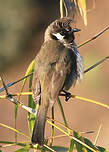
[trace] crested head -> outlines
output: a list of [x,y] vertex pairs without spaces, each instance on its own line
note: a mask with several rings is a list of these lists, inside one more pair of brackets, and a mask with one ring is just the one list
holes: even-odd
[[73,29],[70,24],[72,21],[70,18],[62,18],[57,20],[56,20],[50,24],[46,30],[45,34],[45,38],[44,40],[46,41],[51,39],[59,41],[62,43],[72,43],[74,40],[74,32],[78,32],[80,30],[78,29],[73,28],[75,29]]

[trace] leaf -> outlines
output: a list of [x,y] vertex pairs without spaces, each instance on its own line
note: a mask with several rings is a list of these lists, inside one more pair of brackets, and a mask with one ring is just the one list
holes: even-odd
[[73,152],[74,146],[75,143],[73,139],[71,139],[70,144],[69,152]]
[[[19,105],[15,105],[14,114],[14,128],[16,129],[17,118],[18,106]],[[17,133],[15,131],[15,140],[17,143]]]
[[[30,64],[28,68],[27,69],[25,76],[29,75],[33,70],[34,68],[35,60],[33,60]],[[27,78],[25,78],[23,82],[22,88],[21,89],[21,93],[23,91]]]
[[[32,136],[33,129],[35,120],[35,116],[33,114],[29,113],[28,114],[28,122],[30,135]],[[28,98],[28,106],[34,109],[36,108],[36,105],[33,100],[32,95],[29,95]],[[29,87],[29,92],[32,92],[32,83],[33,75],[30,76]]]
[[14,152],[29,152],[29,150],[31,147],[30,143],[29,145],[27,145],[23,148],[17,150]]
[[[85,138],[84,139],[85,144],[86,144],[92,148],[96,150],[97,150],[97,149],[89,139]],[[87,149],[88,152],[93,152],[91,150]]]
[[[81,144],[75,141],[75,145],[78,152],[87,152],[86,148]],[[74,137],[75,137],[81,141],[83,142],[83,138],[80,134],[79,132],[73,131]]]
[[[50,148],[52,146],[53,142],[54,129],[54,126],[51,126],[51,135],[50,144]],[[54,105],[52,108],[52,122],[54,125],[54,120],[53,122],[54,118]]]
[[65,147],[58,146],[54,146],[51,148],[57,152],[68,152],[69,148]]
[[[25,76],[27,76],[29,73],[30,75],[30,73],[34,68],[34,64],[35,60],[33,60],[30,64],[26,72]],[[15,108],[15,116],[14,120],[15,124],[15,129],[16,127],[17,115],[18,109],[18,105],[16,105]],[[24,88],[27,78],[26,77],[23,81],[23,84],[20,92],[22,92]],[[17,141],[17,134],[15,132],[15,141]],[[20,99],[20,94],[18,97],[18,102]]]
[[109,150],[106,150],[105,148],[98,146],[97,147],[99,151],[100,152],[109,152]]

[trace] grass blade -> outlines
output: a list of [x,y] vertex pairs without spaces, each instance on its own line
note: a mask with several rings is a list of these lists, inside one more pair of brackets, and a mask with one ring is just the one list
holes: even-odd
[[61,110],[61,113],[66,127],[68,127],[68,125],[64,112],[61,102],[59,98],[59,96],[57,100],[60,110]]
[[74,95],[72,95],[72,98],[75,98],[80,100],[85,101],[99,105],[105,108],[109,109],[109,105],[104,104],[100,102],[90,99],[78,96]]
[[57,146],[53,146],[52,149],[53,149],[57,152],[68,152],[69,149],[66,147]]
[[[28,112],[28,124],[29,128],[30,136],[32,136],[33,129],[35,120],[35,115],[32,114]],[[33,109],[37,108],[36,107],[36,105],[33,100],[32,95],[29,95],[28,98],[28,106]],[[32,92],[32,83],[33,75],[30,76],[29,87],[29,92]]]
[[74,146],[74,141],[75,140],[71,139],[70,144],[69,152],[73,152]]
[[94,145],[96,145],[99,137],[102,126],[102,124],[100,124],[97,134],[96,139],[95,137]]
[[97,151],[89,146],[85,143],[81,141],[75,137],[72,136],[67,132],[62,129],[51,122],[47,120],[47,122],[51,125],[52,125],[66,135],[70,138],[82,145],[93,152],[97,152]]
[[[54,126],[52,126],[51,129],[51,133],[50,144],[50,148],[52,146],[53,142],[54,129]],[[52,122],[54,125],[54,105],[52,108]]]
[[[25,76],[26,76],[31,73],[31,72],[34,68],[34,61],[35,63],[34,59],[30,64],[26,72]],[[15,123],[15,129],[16,127],[17,115],[18,109],[18,105],[16,105],[15,108],[15,119],[14,117]],[[20,92],[22,92],[24,88],[27,78],[25,78],[23,82],[23,84]],[[15,140],[17,143],[17,134],[15,132]],[[18,102],[20,99],[20,94],[18,97]]]
[[0,126],[7,128],[15,132],[24,136],[29,139],[30,139],[30,137],[19,131],[18,130],[11,127],[2,123],[0,123]]

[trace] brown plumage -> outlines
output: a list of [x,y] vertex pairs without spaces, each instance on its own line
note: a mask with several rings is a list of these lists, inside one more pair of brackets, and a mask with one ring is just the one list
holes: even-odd
[[73,85],[75,85],[76,81],[82,78],[83,72],[83,65],[82,58],[77,50],[76,44],[74,42],[74,32],[79,30],[73,30],[70,25],[71,20],[68,18],[64,18],[57,20],[50,24],[46,30],[45,33],[44,42],[39,52],[36,57],[35,62],[35,70],[33,84],[33,96],[34,102],[35,102],[39,104],[39,108],[36,116],[36,120],[33,131],[32,139],[32,143],[38,143],[39,145],[43,145],[44,143],[44,136],[45,124],[47,112],[49,107],[52,107],[57,99],[57,98],[62,90],[67,90]]

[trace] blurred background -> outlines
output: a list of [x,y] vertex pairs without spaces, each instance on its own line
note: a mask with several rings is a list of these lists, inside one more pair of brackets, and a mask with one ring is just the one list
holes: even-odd
[[[7,83],[17,80],[25,75],[26,70],[30,63],[35,57],[41,46],[43,39],[44,32],[49,23],[54,20],[60,17],[59,8],[59,0],[21,0],[17,1],[13,0],[0,0],[0,74]],[[97,145],[102,146],[109,149],[109,111],[106,109],[95,104],[89,103],[75,99],[70,99],[68,103],[65,102],[63,98],[61,98],[63,101],[63,106],[70,129],[71,128],[78,131],[94,131],[94,134],[85,134],[82,136],[86,136],[94,142],[99,127],[102,123],[102,128],[100,134]],[[84,80],[74,88],[71,89],[72,94],[96,100],[109,105],[109,64],[108,60],[103,63],[103,64],[84,75]],[[94,9],[93,1],[87,0],[88,18],[88,24],[89,25],[85,26],[81,17],[80,16],[76,16],[74,24],[74,27],[80,28],[81,32],[77,33],[75,41],[78,45],[90,38],[109,25],[109,1],[96,0],[95,7]],[[90,43],[78,49],[79,50],[84,59],[84,65],[85,69],[91,65],[95,63],[104,57],[109,55],[109,30],[97,39]],[[0,122],[8,125],[14,128],[14,105],[7,100],[0,100]],[[28,135],[29,135],[27,120],[27,112],[20,108],[19,108],[18,112],[17,123],[17,129]],[[14,132],[0,126],[0,141],[14,141]],[[54,140],[54,145],[69,146],[69,139],[67,137]],[[55,119],[63,123],[63,120],[58,106],[56,102],[55,107]],[[19,92],[22,85],[22,82],[15,85],[9,89],[9,93],[14,93]],[[28,102],[28,97],[21,97],[21,100],[26,106]],[[50,137],[50,127],[51,126],[47,125],[46,137]],[[18,141],[21,142],[28,140],[18,134]],[[13,151],[17,148],[12,147],[10,148],[3,149],[3,152]],[[55,129],[55,135],[62,134]],[[28,92],[28,82],[24,90]],[[0,82],[0,88],[2,85]],[[4,91],[1,95],[5,93]],[[47,114],[50,115],[50,112]]]

